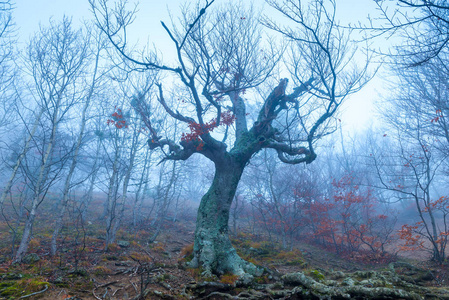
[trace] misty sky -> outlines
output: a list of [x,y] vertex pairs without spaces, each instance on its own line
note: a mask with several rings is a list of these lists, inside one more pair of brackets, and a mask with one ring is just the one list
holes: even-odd
[[[93,18],[89,7],[88,0],[17,0],[14,17],[18,30],[20,45],[24,45],[31,35],[39,29],[39,25],[47,26],[49,18],[61,19],[63,15],[72,16],[74,24],[79,24],[83,19],[87,20]],[[138,7],[139,11],[132,29],[131,37],[135,42],[139,41],[142,44],[156,44],[159,49],[163,49],[164,55],[171,52],[170,41],[160,25],[161,20],[170,23],[170,13],[175,19],[179,14],[181,5],[187,1],[181,0],[141,0]],[[379,76],[371,81],[364,89],[347,100],[341,111],[344,128],[351,131],[365,128],[376,121],[374,103],[382,92],[382,81]],[[359,21],[364,22],[368,15],[376,16],[374,0],[337,0],[337,14],[342,24],[355,23]],[[263,0],[257,0],[252,2],[257,6],[263,6],[271,18],[271,12]],[[217,4],[225,2],[217,0]]]

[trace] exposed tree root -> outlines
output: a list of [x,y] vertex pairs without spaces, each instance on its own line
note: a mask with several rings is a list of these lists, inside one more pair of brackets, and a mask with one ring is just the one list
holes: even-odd
[[[348,283],[348,281],[339,282],[331,280],[319,282],[300,272],[287,274],[281,277],[279,281],[273,284],[263,284],[249,283],[245,286],[241,280],[232,285],[215,282],[203,282],[192,284],[186,286],[184,295],[189,295],[199,299],[248,299],[252,300],[261,299],[405,299],[409,300],[428,299],[449,299],[449,295],[444,297],[445,291],[441,290],[436,294],[427,288],[411,284],[400,279],[397,275],[392,272],[385,272],[381,273],[371,272],[372,278],[364,279],[360,281],[351,279],[353,283]],[[383,278],[385,286],[370,286],[371,282],[375,284],[379,278]],[[247,288],[242,292],[241,287]],[[352,276],[358,276],[355,272]]]
[[239,256],[231,243],[228,234],[218,233],[213,230],[204,229],[200,229],[196,234],[194,250],[194,257],[191,262],[188,263],[189,266],[195,268],[201,267],[203,271],[202,276],[213,278],[214,274],[220,274],[231,273],[240,276],[259,276],[263,273],[263,269],[251,263],[246,261]]
[[283,282],[290,285],[298,285],[294,289],[294,294],[296,295],[311,296],[310,299],[324,299],[328,298],[337,299],[405,299],[416,300],[423,298],[414,292],[408,292],[402,289],[397,288],[379,287],[349,286],[329,286],[318,282],[300,272],[295,273],[287,274],[282,277]]

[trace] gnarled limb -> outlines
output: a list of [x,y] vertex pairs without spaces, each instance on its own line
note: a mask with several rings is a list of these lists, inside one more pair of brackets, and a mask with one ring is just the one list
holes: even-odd
[[278,157],[282,162],[290,164],[297,164],[304,163],[304,162],[308,164],[315,160],[317,156],[314,152],[309,151],[308,150],[309,154],[306,154],[304,157],[291,159],[285,157],[285,152],[278,150],[277,149]]
[[[149,139],[148,142],[149,148],[152,150],[159,148],[164,152],[165,156],[160,163],[166,160],[187,160],[193,153],[197,152],[196,147],[192,141],[188,142],[182,141],[181,143],[182,147],[171,140],[167,139],[153,140],[155,139]],[[167,154],[164,151],[164,146],[168,146],[169,150]]]
[[285,79],[281,79],[277,87],[275,87],[268,97],[267,97],[263,106],[259,113],[258,120],[254,123],[253,130],[259,134],[277,117],[282,110],[287,110],[288,108],[287,103],[293,103],[297,106],[297,98],[301,96],[304,92],[308,91],[309,88],[314,79],[312,77],[307,81],[303,83],[298,87],[294,88],[294,93],[287,95],[285,93],[288,83],[288,79],[284,78]]
[[[308,148],[304,147],[292,147],[285,143],[276,142],[272,141],[268,141],[264,146],[264,148],[271,148],[276,150],[278,154],[278,158],[283,162],[289,164],[310,163],[316,158],[316,154]],[[285,156],[286,154],[290,156],[296,156],[303,155],[299,158],[294,158],[292,159]]]

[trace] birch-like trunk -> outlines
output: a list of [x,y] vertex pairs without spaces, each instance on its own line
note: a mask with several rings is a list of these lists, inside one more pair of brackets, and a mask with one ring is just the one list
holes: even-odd
[[125,205],[126,203],[127,196],[127,192],[132,171],[134,162],[135,152],[134,152],[130,161],[127,172],[124,179],[122,193],[121,198],[120,209],[118,213],[116,213],[116,216],[114,220],[112,229],[110,234],[109,243],[111,244],[115,242],[116,238],[116,234],[118,230],[119,229],[123,218]]
[[41,196],[42,189],[44,184],[45,184],[48,165],[51,160],[52,153],[58,126],[59,123],[58,120],[60,105],[62,100],[59,94],[55,107],[55,109],[52,120],[52,129],[49,141],[46,146],[46,150],[39,169],[38,178],[34,187],[34,194],[32,199],[31,208],[26,222],[21,241],[20,245],[17,251],[13,262],[16,263],[21,262],[26,253],[27,252],[32,233],[32,231],[38,207],[42,201]]
[[57,250],[57,239],[62,228],[64,215],[67,208],[69,196],[70,188],[72,180],[73,175],[78,161],[78,157],[85,131],[87,119],[87,111],[90,105],[91,101],[94,91],[96,83],[97,77],[98,64],[100,55],[100,47],[96,54],[95,64],[93,74],[92,81],[82,112],[81,122],[79,134],[76,142],[75,149],[72,159],[71,165],[68,172],[64,185],[63,194],[62,193],[63,198],[58,216],[55,223],[55,226],[51,241],[50,250],[51,257],[55,255]]
[[98,153],[100,153],[101,145],[101,141],[97,139],[97,147],[96,149],[94,163],[92,167],[92,172],[89,181],[89,187],[87,191],[83,200],[84,201],[84,205],[82,209],[82,216],[84,220],[86,217],[86,212],[93,197],[93,192],[95,183],[97,179],[97,175],[99,170],[98,161]]
[[118,172],[119,153],[118,149],[115,153],[114,160],[112,168],[112,173],[109,182],[107,199],[106,200],[106,232],[105,247],[105,251],[107,251],[112,238],[111,233],[112,235],[112,229],[113,223],[116,217],[117,194],[118,190],[118,185],[119,183]]
[[140,222],[141,217],[140,208],[141,210],[142,201],[145,195],[147,184],[149,177],[150,164],[151,156],[151,150],[150,152],[148,148],[145,155],[145,159],[143,169],[138,185],[134,201],[132,216],[133,216],[133,227],[136,228],[138,223]]
[[161,170],[159,179],[158,188],[157,201],[158,205],[156,211],[156,215],[152,225],[155,229],[153,234],[149,241],[151,243],[155,241],[161,231],[162,226],[165,218],[167,214],[170,203],[173,197],[174,191],[174,186],[177,180],[178,172],[176,169],[176,161],[173,161],[172,168],[170,172],[170,177],[166,186],[162,187],[163,174],[163,170]]

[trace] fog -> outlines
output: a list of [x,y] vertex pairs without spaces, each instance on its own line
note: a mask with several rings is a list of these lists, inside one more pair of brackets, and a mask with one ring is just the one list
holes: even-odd
[[[71,13],[69,6],[34,7],[43,13],[27,20],[24,3],[0,2],[0,53],[1,141],[0,260],[8,265],[24,263],[31,253],[53,260],[64,257],[77,272],[80,266],[92,273],[95,267],[92,256],[124,251],[122,258],[138,252],[154,263],[158,259],[175,259],[166,248],[173,248],[180,262],[192,270],[190,276],[226,281],[260,278],[275,268],[272,259],[282,252],[282,259],[296,259],[282,267],[294,265],[313,278],[313,269],[304,260],[323,251],[343,261],[371,268],[413,258],[412,263],[435,263],[431,268],[440,268],[446,261],[449,230],[448,159],[449,151],[447,37],[438,33],[447,29],[447,8],[429,1],[433,14],[406,1],[399,1],[402,12],[383,1],[370,2],[369,16],[358,6],[350,13],[351,3],[330,1],[268,1],[259,3],[200,1],[168,10],[161,4],[134,6],[130,2],[86,1]],[[150,267],[135,255],[132,260],[150,275]],[[142,274],[140,293],[132,282],[138,299],[146,297]],[[432,277],[432,285],[442,284],[447,273]]]

